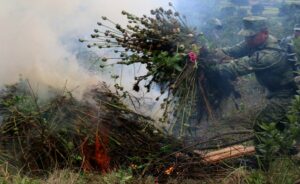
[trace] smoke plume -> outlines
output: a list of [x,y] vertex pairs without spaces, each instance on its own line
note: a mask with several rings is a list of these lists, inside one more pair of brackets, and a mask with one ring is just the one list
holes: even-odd
[[98,20],[100,20],[102,15],[109,17],[117,22],[125,21],[121,14],[122,9],[140,15],[148,13],[151,8],[161,6],[162,2],[157,0],[121,0],[91,0],[87,1],[83,0],[9,0],[10,1],[1,0],[0,5],[0,86],[17,82],[20,77],[28,79],[34,86],[41,85],[63,88],[66,84],[68,89],[78,88],[75,95],[80,96],[81,92],[88,86],[96,83],[103,78],[96,75],[90,74],[81,68],[78,63],[69,40],[76,40],[89,34]]

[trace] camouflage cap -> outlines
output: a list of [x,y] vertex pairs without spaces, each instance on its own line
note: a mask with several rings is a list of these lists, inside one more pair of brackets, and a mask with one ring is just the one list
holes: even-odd
[[300,31],[300,24],[296,24],[294,27],[294,31]]
[[244,28],[237,34],[244,36],[253,36],[262,30],[267,28],[266,20],[268,20],[264,17],[256,16],[251,16],[243,18],[243,20]]

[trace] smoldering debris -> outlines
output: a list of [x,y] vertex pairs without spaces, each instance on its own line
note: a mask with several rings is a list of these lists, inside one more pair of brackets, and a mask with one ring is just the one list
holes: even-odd
[[[39,97],[32,90],[26,80],[14,85],[7,86],[0,94],[0,113],[3,118],[3,122],[0,126],[0,160],[4,159],[10,165],[10,169],[22,168],[26,173],[35,174],[40,174],[55,168],[63,168],[68,167],[76,170],[107,172],[124,166],[132,169],[133,173],[140,175],[150,174],[166,180],[166,176],[180,176],[186,178],[192,177],[196,178],[206,177],[214,170],[223,175],[228,172],[230,168],[220,165],[214,166],[202,163],[202,157],[194,153],[193,149],[204,150],[208,148],[196,147],[211,142],[211,144],[220,147],[221,135],[204,142],[188,146],[178,139],[167,135],[162,131],[154,126],[151,119],[130,110],[120,102],[120,97],[109,90],[105,84],[95,86],[85,93],[85,100],[79,101],[72,97],[72,93],[67,91],[63,93],[53,90],[53,98],[46,101],[40,101]],[[224,135],[224,141],[227,137],[229,133]],[[246,132],[240,132],[242,136]]]

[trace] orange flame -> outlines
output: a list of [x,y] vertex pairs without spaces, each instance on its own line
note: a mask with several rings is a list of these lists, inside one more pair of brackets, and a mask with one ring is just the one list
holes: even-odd
[[175,168],[176,167],[172,166],[170,167],[166,170],[165,171],[164,173],[167,175],[168,175],[172,174]]
[[103,136],[101,140],[102,140],[102,143],[100,143],[100,139],[99,134],[97,131],[95,138],[95,160],[98,165],[98,166],[101,170],[102,173],[106,173],[109,169],[110,163],[110,157],[108,155],[107,148],[106,150],[105,145],[108,145],[109,139],[108,141],[108,136]]
[[95,144],[93,145],[88,145],[88,138],[85,139],[81,145],[81,153],[83,158],[82,165],[83,170],[86,172],[88,171],[99,170],[103,173],[105,173],[109,171],[110,165],[110,158],[108,155],[107,147],[109,142],[109,138],[108,138],[107,134],[103,133],[102,134],[101,138],[98,131],[97,130],[95,137]]

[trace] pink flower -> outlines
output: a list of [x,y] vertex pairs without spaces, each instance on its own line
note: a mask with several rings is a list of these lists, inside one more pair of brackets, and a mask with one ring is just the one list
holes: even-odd
[[189,58],[192,63],[195,63],[197,60],[197,54],[194,52],[192,51],[188,53]]

